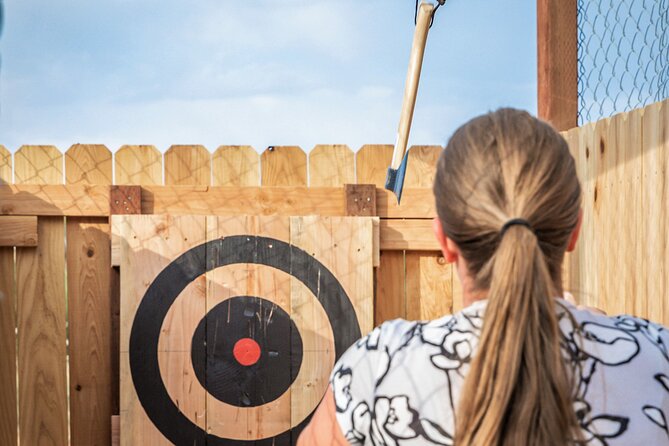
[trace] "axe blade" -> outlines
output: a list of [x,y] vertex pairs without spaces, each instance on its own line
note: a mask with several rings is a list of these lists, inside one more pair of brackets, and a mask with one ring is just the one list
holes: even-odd
[[393,192],[396,196],[398,205],[400,204],[403,188],[406,171],[408,160],[408,151],[404,156],[398,168],[394,169],[391,167],[388,168],[386,181],[385,185],[385,189]]

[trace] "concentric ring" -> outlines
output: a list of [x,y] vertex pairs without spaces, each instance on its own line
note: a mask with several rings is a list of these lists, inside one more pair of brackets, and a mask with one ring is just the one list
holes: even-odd
[[[184,288],[202,274],[223,266],[246,263],[263,265],[275,268],[293,276],[304,284],[318,300],[327,315],[334,334],[335,361],[360,337],[361,333],[352,303],[339,281],[322,263],[304,251],[283,241],[259,236],[230,236],[199,245],[187,251],[172,262],[158,274],[147,290],[136,312],[131,331],[129,356],[131,373],[137,396],[147,415],[158,429],[168,440],[178,445],[252,445],[270,444],[282,437],[291,435],[291,431],[286,431],[277,437],[260,440],[233,440],[209,434],[186,417],[172,401],[161,377],[158,359],[158,345],[162,324],[171,306]],[[300,430],[307,422],[308,418],[298,426],[293,426],[292,431]]]

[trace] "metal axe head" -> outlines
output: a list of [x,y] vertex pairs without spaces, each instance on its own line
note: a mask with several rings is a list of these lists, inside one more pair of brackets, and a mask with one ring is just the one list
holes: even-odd
[[406,152],[398,168],[394,169],[391,167],[388,168],[385,186],[385,189],[392,191],[396,195],[398,204],[400,204],[408,160],[408,152]]

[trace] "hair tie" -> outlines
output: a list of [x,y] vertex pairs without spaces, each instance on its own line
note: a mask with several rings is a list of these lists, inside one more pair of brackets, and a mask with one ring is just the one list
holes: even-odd
[[512,226],[517,225],[525,226],[526,227],[536,234],[533,227],[532,226],[529,221],[526,220],[521,218],[515,218],[506,222],[502,227],[500,231],[500,238],[502,238],[507,230]]

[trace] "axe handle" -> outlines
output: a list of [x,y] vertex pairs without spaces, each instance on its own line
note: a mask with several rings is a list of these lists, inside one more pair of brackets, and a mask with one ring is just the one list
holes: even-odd
[[419,82],[425,48],[429,29],[434,9],[434,5],[427,3],[422,3],[419,8],[409,63],[402,108],[396,144],[395,144],[391,166],[393,169],[397,169],[401,163],[406,151],[415,104]]

